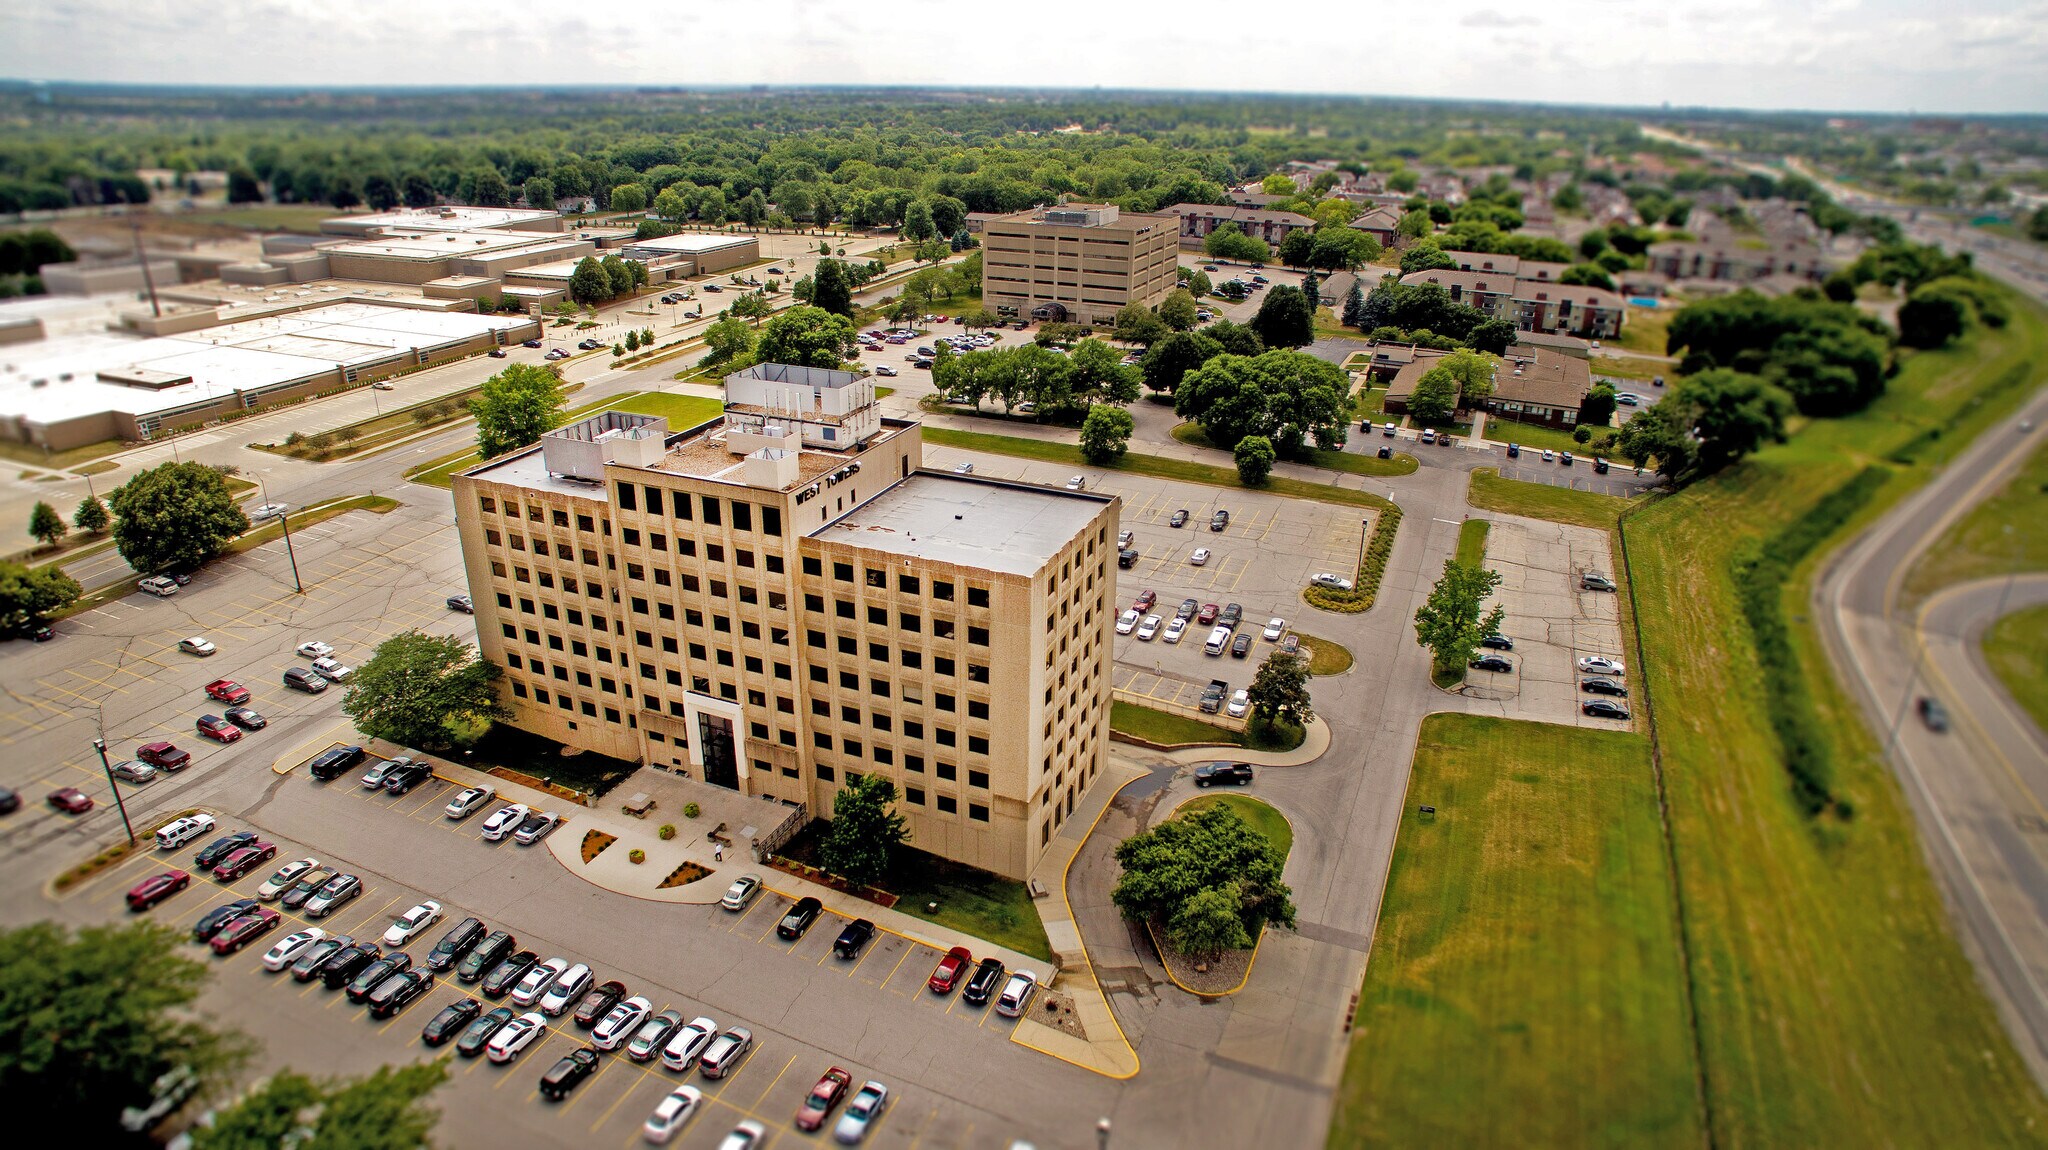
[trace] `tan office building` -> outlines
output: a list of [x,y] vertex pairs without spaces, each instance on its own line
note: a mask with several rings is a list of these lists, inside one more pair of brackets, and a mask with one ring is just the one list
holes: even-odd
[[[611,412],[556,431],[534,446],[458,475],[453,494],[483,656],[504,669],[501,696],[516,725],[556,740],[830,815],[835,793],[855,776],[880,772],[895,782],[915,847],[1015,878],[1026,874],[1107,760],[1117,499],[921,469],[920,425],[871,415],[872,384],[850,373],[770,365],[772,378],[731,381],[775,393],[698,428],[672,430],[660,419]],[[787,411],[797,385],[807,385],[815,400],[805,411]]]
[[984,299],[999,315],[1095,325],[1113,324],[1116,311],[1132,301],[1155,307],[1175,288],[1180,220],[1171,215],[1125,213],[1113,205],[1073,204],[1022,211],[986,219],[980,230],[984,247]]

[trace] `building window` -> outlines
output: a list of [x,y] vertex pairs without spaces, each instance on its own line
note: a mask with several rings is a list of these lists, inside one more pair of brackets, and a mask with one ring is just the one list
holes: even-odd
[[815,765],[815,773],[818,780],[830,782],[836,779],[835,769],[823,763]]
[[950,581],[935,580],[932,589],[932,597],[937,600],[950,601],[954,599],[954,586]]
[[801,562],[802,574],[815,576],[822,574],[822,564],[819,558],[811,556],[803,556]]
[[968,774],[968,785],[974,788],[987,789],[989,785],[989,776],[986,771],[978,770],[970,770]]
[[807,645],[814,648],[822,649],[826,647],[826,638],[824,632],[817,630],[807,630]]
[[971,645],[985,647],[989,645],[989,632],[987,628],[976,626],[969,626],[967,642]]
[[888,613],[885,608],[871,605],[867,608],[866,619],[870,625],[886,626],[888,621]]
[[706,526],[720,526],[722,521],[719,500],[708,495],[701,497],[702,521]]
[[936,807],[940,812],[950,814],[957,813],[957,802],[954,798],[942,795],[936,798]]
[[968,704],[968,713],[971,718],[987,719],[989,715],[989,705],[985,702],[971,699]]
[[917,576],[904,574],[899,576],[899,592],[909,595],[920,595],[920,581]]
[[621,530],[622,543],[627,546],[638,546],[640,542],[638,529],[625,528]]
[[975,821],[990,822],[989,809],[986,805],[970,803],[969,808],[969,818]]
[[480,511],[494,513],[496,510],[496,502],[492,497],[486,496],[481,496],[479,500]]
[[851,563],[835,562],[833,566],[833,576],[836,581],[849,583],[853,581],[853,569]]
[[867,586],[880,589],[886,589],[886,573],[880,570],[870,568],[865,570],[865,577]]
[[936,764],[936,776],[943,780],[954,780],[957,775],[957,767],[953,764],[941,761]]
[[674,519],[687,520],[692,519],[691,497],[687,492],[673,489],[670,493]]
[[943,746],[955,746],[957,742],[957,733],[952,729],[943,727],[935,728],[936,741]]
[[763,533],[770,536],[782,536],[782,527],[779,507],[763,506],[761,510],[761,528]]
[[968,590],[968,604],[972,607],[988,607],[990,603],[990,597],[988,588],[970,586]]
[[731,526],[734,531],[752,531],[752,504],[736,500],[731,505]]
[[906,787],[904,793],[906,802],[913,805],[925,805],[926,794],[923,788],[913,787]]
[[988,740],[983,736],[970,735],[968,739],[968,749],[970,753],[984,755],[988,754]]
[[924,773],[925,764],[922,755],[906,754],[904,761],[904,767],[906,771],[916,773]]

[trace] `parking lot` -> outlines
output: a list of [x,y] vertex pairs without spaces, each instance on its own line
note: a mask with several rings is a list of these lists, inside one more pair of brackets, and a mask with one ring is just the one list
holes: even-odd
[[[706,1107],[671,1144],[712,1147],[743,1118],[763,1122],[772,1145],[827,1139],[795,1131],[790,1119],[819,1076],[831,1065],[889,1085],[892,1098],[867,1144],[885,1146],[1000,1144],[1035,1134],[1045,1146],[1075,1141],[1045,1127],[1033,1096],[1046,1090],[1087,1097],[1103,1081],[1008,1041],[1016,1022],[924,985],[941,952],[884,930],[852,961],[834,957],[831,944],[846,920],[828,912],[794,943],[774,931],[792,899],[774,891],[774,870],[758,871],[771,885],[741,914],[706,905],[644,903],[592,888],[562,869],[544,848],[480,840],[481,813],[457,824],[441,814],[456,787],[438,778],[401,797],[361,788],[359,768],[323,784],[296,770],[277,782],[254,823],[223,816],[216,831],[178,849],[139,856],[82,886],[66,911],[102,922],[127,917],[123,893],[143,877],[189,861],[214,835],[248,827],[278,845],[277,860],[230,884],[200,879],[147,914],[183,931],[226,899],[249,897],[278,864],[307,855],[363,877],[365,892],[325,919],[307,920],[297,911],[237,955],[207,959],[219,971],[204,1001],[265,1042],[267,1064],[348,1073],[429,1055],[418,1030],[443,1007],[463,996],[478,998],[484,1010],[508,1004],[443,974],[430,991],[389,1021],[373,1019],[341,993],[263,970],[262,953],[287,934],[309,926],[374,941],[398,914],[427,898],[444,903],[444,917],[402,949],[419,960],[449,926],[470,915],[515,934],[520,948],[592,965],[595,983],[617,978],[654,1005],[751,1029],[755,1045],[734,1072],[717,1082],[607,1052],[598,1071],[558,1104],[540,1099],[537,1080],[557,1059],[589,1041],[566,1013],[509,1065],[452,1056],[452,1081],[434,1099],[445,1115],[440,1131],[453,1145],[513,1144],[636,1145],[644,1118],[674,1086],[686,1081],[705,1092]],[[582,836],[573,818],[555,834]]]
[[[1492,517],[1486,550],[1486,565],[1503,576],[1495,600],[1506,610],[1501,632],[1514,641],[1514,650],[1503,653],[1514,668],[1508,672],[1467,671],[1466,695],[1500,702],[1505,714],[1524,719],[1623,730],[1632,722],[1589,717],[1580,712],[1580,703],[1595,696],[1582,693],[1577,659],[1590,655],[1628,660],[1623,647],[1618,594],[1580,589],[1581,573],[1614,574],[1607,534],[1593,529],[1499,514]],[[1626,685],[1627,676],[1609,676]]]

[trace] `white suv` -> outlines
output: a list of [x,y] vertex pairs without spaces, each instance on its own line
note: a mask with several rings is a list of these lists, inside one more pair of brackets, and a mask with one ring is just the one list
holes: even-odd
[[175,820],[157,831],[155,837],[158,849],[172,849],[190,842],[215,828],[217,822],[213,816],[202,813]]

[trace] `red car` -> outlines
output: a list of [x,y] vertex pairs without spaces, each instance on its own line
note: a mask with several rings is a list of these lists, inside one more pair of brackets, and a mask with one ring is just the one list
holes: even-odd
[[209,714],[201,717],[195,722],[196,729],[202,735],[224,744],[236,741],[243,736],[241,729],[218,716]]
[[93,809],[94,801],[76,788],[65,787],[52,792],[47,799],[50,805],[60,811],[73,814],[83,814]]
[[1202,625],[1210,625],[1214,623],[1220,613],[1220,605],[1213,603],[1208,603],[1201,606],[1196,617],[1198,623]]
[[232,705],[239,705],[250,700],[251,694],[246,688],[231,680],[219,679],[205,686],[205,693],[211,698]]
[[159,741],[142,745],[138,749],[136,757],[161,769],[174,772],[188,766],[191,760],[191,755],[167,741]]
[[213,871],[213,877],[222,881],[230,881],[242,877],[257,865],[274,859],[278,850],[273,843],[258,841],[230,852]]
[[964,972],[974,965],[974,960],[967,948],[955,946],[941,959],[928,980],[928,987],[934,993],[943,995],[951,993],[958,984]]
[[1156,592],[1148,589],[1140,593],[1133,605],[1133,609],[1142,614],[1149,610],[1157,601]]
[[212,939],[210,945],[216,955],[226,955],[234,953],[255,939],[275,928],[281,920],[281,915],[275,910],[265,907],[254,910],[227,923]]
[[183,870],[170,870],[147,878],[129,891],[126,897],[129,908],[133,913],[147,910],[171,895],[188,888],[191,876]]
[[795,1123],[800,1130],[817,1131],[843,1099],[850,1085],[850,1076],[847,1071],[835,1066],[829,1069],[813,1088],[795,1116]]

